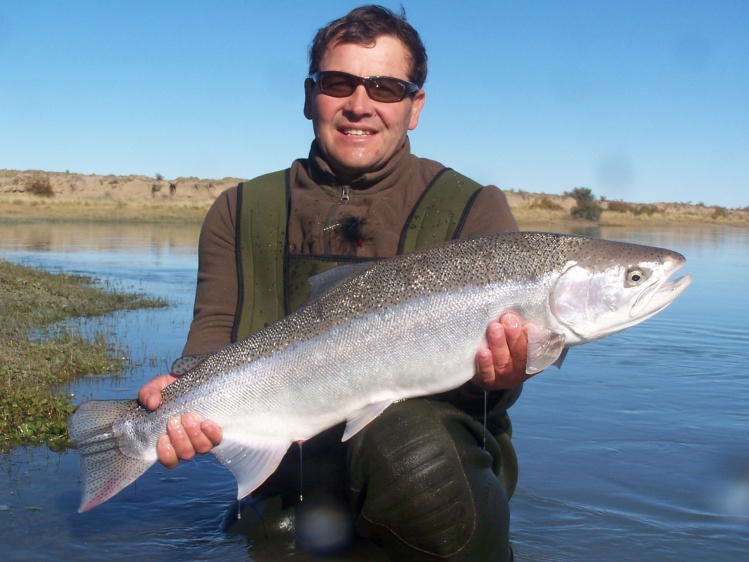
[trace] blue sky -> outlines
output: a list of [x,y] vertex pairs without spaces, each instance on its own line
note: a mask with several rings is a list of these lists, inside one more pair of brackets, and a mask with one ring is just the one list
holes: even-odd
[[[440,161],[479,181],[506,189],[559,193],[584,185],[597,196],[634,202],[697,202],[734,208],[749,206],[749,3],[745,0],[542,0],[508,1],[402,0],[409,19],[420,33],[430,55],[426,105],[418,128],[411,133],[413,153]],[[81,1],[1,0],[0,5],[0,168],[114,174],[248,178],[288,166],[293,159],[306,156],[313,135],[302,113],[307,48],[316,30],[362,2],[344,1]],[[381,4],[397,10],[401,3],[382,0]]]

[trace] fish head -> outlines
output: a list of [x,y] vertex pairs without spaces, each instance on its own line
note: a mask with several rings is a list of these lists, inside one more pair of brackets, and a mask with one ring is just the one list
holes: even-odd
[[659,312],[677,298],[691,282],[691,276],[687,275],[671,281],[670,276],[685,265],[686,261],[681,254],[665,249],[639,245],[593,239],[589,239],[588,247],[584,251],[571,255],[552,287],[550,295],[550,308],[553,315],[569,333],[567,343],[571,345],[593,341],[637,324]]

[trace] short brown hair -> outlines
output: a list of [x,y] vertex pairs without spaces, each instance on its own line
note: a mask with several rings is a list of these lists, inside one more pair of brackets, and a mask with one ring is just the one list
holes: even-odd
[[427,56],[425,48],[418,33],[406,20],[405,11],[402,7],[399,15],[379,5],[366,5],[354,9],[343,17],[333,21],[318,31],[309,49],[309,76],[319,71],[320,62],[325,51],[331,43],[350,43],[368,46],[373,45],[378,37],[385,35],[393,36],[402,42],[410,53],[411,59],[408,79],[420,87],[425,83],[427,75]]

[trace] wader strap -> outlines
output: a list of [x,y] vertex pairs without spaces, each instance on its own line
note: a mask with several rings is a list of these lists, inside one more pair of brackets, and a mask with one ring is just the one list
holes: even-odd
[[236,341],[286,316],[284,290],[284,256],[287,240],[289,169],[264,175],[239,185],[237,205],[238,211],[236,234],[236,250],[239,288],[237,309],[231,341]]
[[449,168],[445,168],[439,173],[421,196],[402,232],[398,253],[409,253],[417,249],[451,240],[458,237],[475,198],[483,186]]

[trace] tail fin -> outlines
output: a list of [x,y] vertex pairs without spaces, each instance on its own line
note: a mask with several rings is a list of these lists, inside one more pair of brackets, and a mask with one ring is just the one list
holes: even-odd
[[156,461],[133,458],[122,453],[112,427],[113,423],[136,406],[137,402],[133,400],[118,400],[116,401],[91,401],[81,404],[75,413],[68,419],[68,432],[81,457],[81,469],[82,497],[78,512],[84,512],[108,500],[144,473]]

